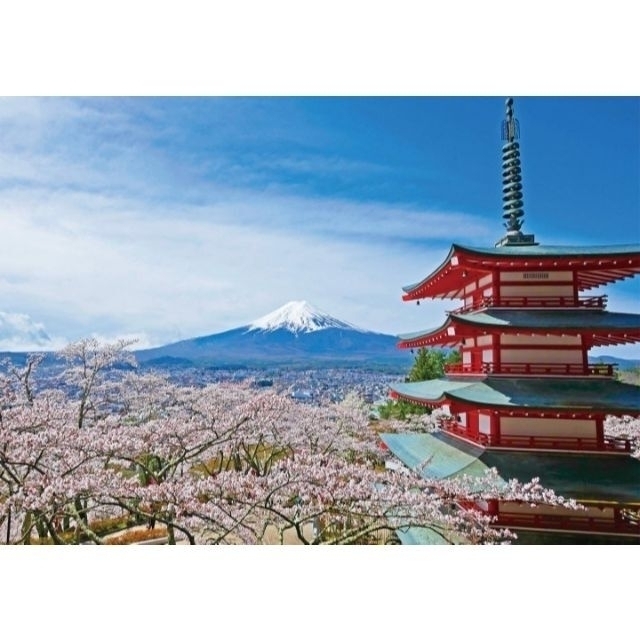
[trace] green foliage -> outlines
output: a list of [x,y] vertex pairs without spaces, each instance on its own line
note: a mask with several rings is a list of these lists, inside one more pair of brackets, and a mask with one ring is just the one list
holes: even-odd
[[[461,355],[457,350],[449,353],[436,349],[419,348],[413,365],[406,378],[406,382],[416,382],[444,377],[444,365],[461,362]],[[377,408],[380,418],[406,420],[413,415],[419,415],[430,413],[430,409],[402,400],[391,400]]]
[[453,364],[461,361],[461,357],[459,351],[453,351],[448,354],[441,350],[435,349],[420,348],[417,354],[413,365],[406,380],[410,382],[415,382],[439,378],[444,376],[444,368],[446,364]]
[[153,454],[146,454],[141,456],[137,460],[137,471],[140,482],[142,486],[147,486],[150,484],[158,484],[167,479],[167,461]]
[[378,412],[381,419],[393,419],[406,420],[412,415],[421,415],[430,412],[430,409],[419,405],[413,404],[403,400],[389,400],[387,403],[378,407]]

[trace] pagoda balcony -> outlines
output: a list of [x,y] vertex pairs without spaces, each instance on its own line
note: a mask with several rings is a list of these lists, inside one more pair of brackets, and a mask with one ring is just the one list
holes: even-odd
[[459,314],[483,309],[491,307],[496,308],[546,308],[561,309],[572,308],[605,309],[607,305],[607,295],[596,296],[580,297],[576,300],[573,296],[505,296],[498,298],[493,296],[485,297],[462,306],[447,313],[454,314]]
[[623,438],[606,438],[600,444],[596,438],[584,438],[553,436],[506,436],[502,435],[499,439],[488,437],[485,446],[494,448],[535,449],[566,451],[593,451],[613,453],[631,453],[631,442]]
[[492,363],[468,364],[457,363],[445,365],[444,370],[446,375],[505,375],[518,376],[522,375],[543,376],[595,376],[607,378],[614,377],[618,364],[592,364],[585,367],[581,364],[553,363],[503,363],[499,365]]
[[575,515],[563,514],[551,514],[535,513],[533,509],[531,513],[520,513],[516,514],[498,513],[496,525],[503,527],[542,530],[552,530],[573,532],[581,531],[592,533],[628,535],[636,536],[640,535],[640,526],[631,517],[624,515],[615,519],[605,517],[581,516],[579,511],[575,511]]
[[[635,504],[628,507],[616,504],[611,515],[597,515],[593,511],[588,515],[580,510],[574,510],[557,507],[558,513],[539,512],[534,508],[527,511],[513,512],[501,508],[499,501],[493,500],[483,504],[472,500],[459,500],[459,506],[467,510],[475,510],[495,518],[494,526],[540,530],[555,530],[560,531],[627,535],[636,536],[640,535],[640,521]],[[610,504],[604,503],[601,507],[610,508]],[[503,504],[508,506],[508,501]]]
[[490,448],[550,450],[559,451],[597,452],[608,453],[631,453],[631,440],[621,437],[606,437],[600,443],[597,438],[580,437],[512,435],[504,435],[498,436],[479,432],[474,434],[470,433],[467,427],[453,419],[441,419],[438,426],[444,432],[475,442],[484,447]]

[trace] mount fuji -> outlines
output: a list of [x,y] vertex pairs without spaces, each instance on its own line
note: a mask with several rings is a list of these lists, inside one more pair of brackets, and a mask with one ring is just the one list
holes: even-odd
[[352,330],[364,333],[368,332],[355,326],[337,319],[315,308],[306,301],[293,301],[256,320],[248,326],[248,331],[275,331],[283,329],[295,334],[306,333],[332,328]]
[[317,367],[324,366],[398,365],[404,367],[412,361],[412,355],[396,348],[397,337],[365,330],[326,314],[304,301],[292,301],[246,325],[223,332],[186,340],[160,347],[135,352],[139,363],[156,366],[177,365],[192,366],[256,366],[284,365]]

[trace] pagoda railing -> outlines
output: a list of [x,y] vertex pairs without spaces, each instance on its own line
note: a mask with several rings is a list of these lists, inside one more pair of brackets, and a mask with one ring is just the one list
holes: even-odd
[[445,374],[452,374],[487,375],[491,374],[514,375],[553,375],[613,377],[618,364],[590,364],[585,367],[581,364],[555,363],[503,363],[499,365],[493,363],[469,364],[456,363],[444,365]]
[[476,365],[457,363],[452,364],[444,364],[444,372],[447,374],[468,374],[485,375],[489,372],[486,364]]
[[[520,511],[516,513],[500,510],[498,500],[492,509],[491,502],[482,504],[472,500],[458,500],[457,505],[466,510],[475,510],[495,517],[494,526],[504,526],[537,529],[598,532],[640,535],[640,513],[635,506],[627,507],[623,506],[615,507],[609,516],[600,516],[592,512],[589,516],[579,510],[575,511],[560,507],[560,513],[545,513],[537,512],[534,508],[527,512]],[[610,505],[601,505],[607,507]]]
[[623,437],[619,437],[605,436],[604,441],[607,450],[612,451],[631,452],[631,441]]
[[448,313],[457,314],[469,312],[491,307],[496,308],[576,308],[605,309],[607,304],[607,295],[596,296],[580,297],[576,300],[573,296],[504,296],[499,298],[494,296],[485,297],[466,304]]
[[631,453],[631,442],[625,438],[615,437],[605,437],[601,443],[595,437],[585,437],[510,435],[504,435],[500,436],[482,433],[469,433],[468,428],[452,419],[441,421],[439,426],[444,431],[475,442],[487,447],[498,447],[520,449],[539,449],[565,451],[599,451],[611,453]]
[[631,442],[625,439],[616,439],[606,438],[600,444],[596,438],[552,436],[527,436],[501,435],[499,439],[494,437],[488,439],[487,446],[514,448],[552,449],[562,450],[595,451],[629,453],[631,449]]
[[452,417],[451,419],[443,419],[439,421],[439,427],[444,431],[479,443],[486,446],[490,444],[490,438],[487,434],[479,433],[474,435],[470,434],[465,426],[455,421]]
[[575,511],[576,515],[532,513],[520,513],[516,514],[499,512],[496,525],[507,527],[570,531],[585,531],[603,533],[633,534],[640,535],[640,526],[629,518],[611,518],[592,516],[580,516],[580,511]]

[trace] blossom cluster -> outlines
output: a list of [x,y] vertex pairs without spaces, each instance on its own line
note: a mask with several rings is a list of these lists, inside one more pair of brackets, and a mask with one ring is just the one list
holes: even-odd
[[[241,384],[215,384],[200,388],[176,385],[156,373],[137,374],[125,343],[103,346],[88,340],[70,346],[61,354],[67,361],[58,390],[37,391],[35,381],[39,359],[31,358],[23,368],[9,366],[0,376],[0,535],[6,543],[29,543],[36,539],[58,542],[105,542],[95,522],[122,517],[131,523],[167,526],[170,542],[181,536],[190,543],[257,543],[291,534],[303,544],[366,543],[409,527],[429,527],[447,540],[489,543],[508,541],[514,534],[497,526],[490,515],[468,505],[495,498],[576,507],[534,481],[504,483],[493,470],[483,478],[427,479],[415,471],[397,473],[384,467],[387,455],[370,425],[366,408],[353,397],[340,404],[313,406],[296,403],[282,395]],[[435,429],[438,415],[423,418],[420,428]]]
[[606,437],[619,438],[623,438],[627,440],[631,443],[631,455],[640,459],[640,418],[626,415],[621,417],[613,416],[606,416],[604,423],[604,432]]

